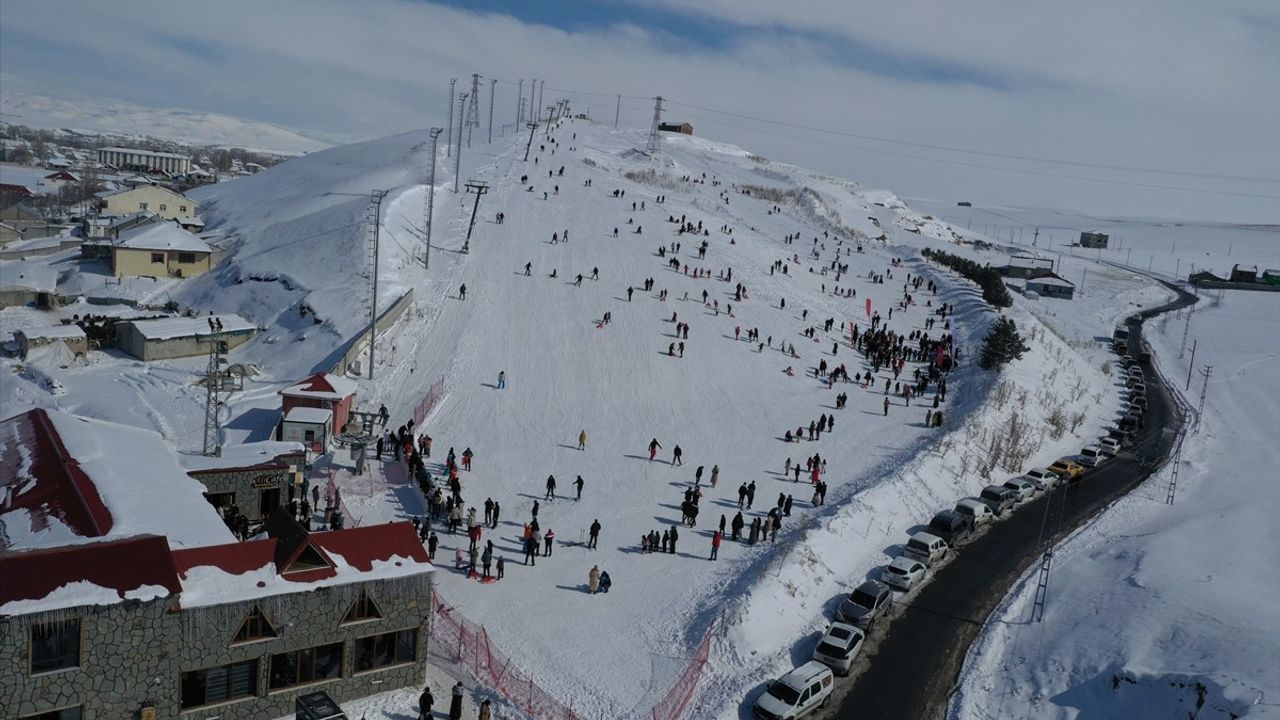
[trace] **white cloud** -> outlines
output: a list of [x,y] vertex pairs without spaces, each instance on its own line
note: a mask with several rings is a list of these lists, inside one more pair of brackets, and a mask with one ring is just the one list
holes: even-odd
[[[868,3],[826,0],[801,4],[754,0],[658,0],[668,10],[720,24],[730,36],[701,46],[676,32],[621,23],[574,32],[419,2],[311,0],[174,4],[123,0],[111,3],[77,2],[5,3],[0,65],[50,93],[95,93],[145,104],[214,110],[355,139],[446,122],[447,79],[456,76],[465,87],[472,71],[505,79],[547,77],[549,86],[672,98],[701,106],[809,125],[936,144],[1101,163],[1263,177],[1280,176],[1280,47],[1274,3],[1201,4],[1184,1],[1050,5],[994,0],[971,3]],[[670,115],[690,117],[700,131],[774,157],[912,194],[994,203],[1069,206],[1106,213],[1155,214],[1280,222],[1280,201],[1188,193],[1013,174],[902,158],[843,147],[851,146],[1052,173],[1270,195],[1280,194],[1276,185],[1112,172],[1000,160],[816,135],[674,106]],[[498,85],[496,118],[513,121],[515,88]],[[624,124],[647,125],[651,106],[644,100],[624,104]],[[612,120],[613,101],[605,97],[577,96],[576,104]]]

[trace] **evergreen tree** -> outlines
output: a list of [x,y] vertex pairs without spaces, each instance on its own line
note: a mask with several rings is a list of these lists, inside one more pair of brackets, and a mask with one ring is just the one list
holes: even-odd
[[1005,317],[1001,317],[984,340],[984,344],[980,355],[979,364],[983,369],[996,369],[1011,361],[1019,358],[1029,349],[1017,330],[1013,320]]

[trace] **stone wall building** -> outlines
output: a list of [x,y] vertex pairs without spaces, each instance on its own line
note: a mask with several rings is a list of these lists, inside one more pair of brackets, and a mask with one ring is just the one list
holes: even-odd
[[224,447],[220,456],[212,457],[200,455],[180,457],[179,461],[187,470],[188,474],[205,488],[205,496],[224,517],[229,511],[242,516],[256,524],[275,511],[286,506],[292,496],[305,496],[308,489],[306,485],[306,450],[301,443],[266,441]]

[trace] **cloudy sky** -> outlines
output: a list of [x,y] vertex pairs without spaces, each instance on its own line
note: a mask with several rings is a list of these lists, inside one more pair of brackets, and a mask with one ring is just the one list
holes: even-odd
[[612,123],[617,93],[622,95],[622,124],[647,128],[656,94],[670,99],[666,118],[692,121],[698,134],[738,144],[761,154],[918,197],[1075,209],[1087,212],[1280,223],[1280,5],[1273,0],[1080,0],[1069,4],[1019,0],[864,2],[860,0],[528,0],[524,2],[387,0],[221,0],[217,2],[6,0],[0,7],[0,70],[10,86],[55,97],[112,99],[152,107],[208,111],[269,122],[341,139],[367,138],[446,122],[449,78],[481,73],[486,104],[490,78],[497,79],[496,122],[513,122],[518,78],[546,79],[545,102],[569,96],[576,108]]

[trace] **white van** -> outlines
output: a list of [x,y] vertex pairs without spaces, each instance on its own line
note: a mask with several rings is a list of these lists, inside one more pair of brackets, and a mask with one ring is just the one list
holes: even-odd
[[825,705],[831,694],[834,686],[832,669],[817,661],[809,661],[773,682],[765,693],[754,703],[753,716],[760,720],[793,720],[804,716]]
[[941,538],[930,533],[921,531],[911,535],[903,550],[903,555],[916,560],[926,565],[931,566],[946,556],[948,549],[946,542]]
[[967,498],[957,502],[954,508],[955,512],[970,518],[974,527],[977,527],[990,522],[996,518],[990,507],[979,500],[972,498]]
[[1101,450],[1098,446],[1091,445],[1083,448],[1077,456],[1077,462],[1086,467],[1095,467],[1103,462],[1105,458]]

